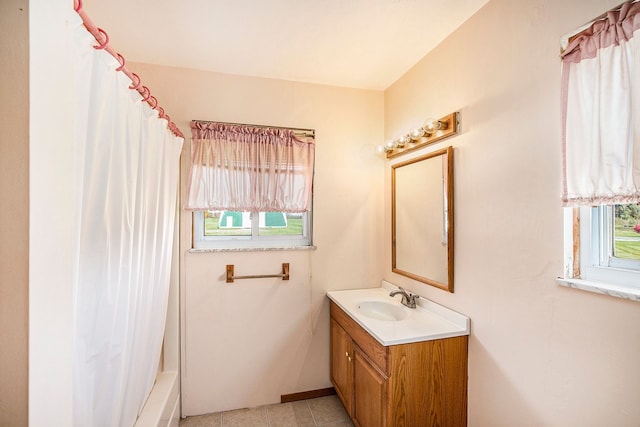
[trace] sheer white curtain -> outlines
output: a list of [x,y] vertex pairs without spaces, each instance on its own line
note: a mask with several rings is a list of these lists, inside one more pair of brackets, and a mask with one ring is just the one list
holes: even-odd
[[132,426],[151,391],[159,364],[168,296],[176,204],[180,152],[183,140],[168,132],[166,120],[159,119],[137,92],[129,89],[130,81],[124,74],[114,70],[120,65],[109,53],[92,48],[96,42],[79,21],[73,33],[76,89],[74,95],[75,151],[74,190],[76,231],[74,325],[74,425],[79,426]]
[[635,34],[640,28],[640,2],[627,2],[618,10],[608,12],[605,19],[599,20],[573,38],[562,55],[563,60],[562,81],[564,177],[563,202],[567,206],[631,203],[640,201],[640,77],[640,35]]

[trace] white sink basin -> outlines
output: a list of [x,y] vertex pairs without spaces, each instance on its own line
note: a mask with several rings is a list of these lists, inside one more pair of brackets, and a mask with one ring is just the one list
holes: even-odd
[[399,298],[390,298],[390,293],[399,288],[383,280],[380,288],[372,288],[332,291],[328,292],[328,298],[384,346],[402,344],[460,336],[470,334],[470,323],[469,318],[424,298],[417,300],[417,309],[409,309],[400,304]]
[[364,301],[357,305],[358,310],[365,316],[379,320],[388,321],[397,321],[405,319],[407,316],[406,310],[397,305],[381,301]]

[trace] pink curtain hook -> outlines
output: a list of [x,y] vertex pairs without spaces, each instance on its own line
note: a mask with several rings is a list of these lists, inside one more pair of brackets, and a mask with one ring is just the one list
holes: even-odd
[[143,97],[142,101],[145,102],[148,100],[151,94],[149,89],[145,86],[143,84],[141,94]]
[[109,37],[107,33],[102,29],[101,28],[97,28],[97,30],[104,38],[104,43],[102,43],[96,39],[100,44],[97,46],[92,46],[96,49],[103,49],[107,47],[109,41]]
[[82,8],[82,0],[74,0],[74,3],[78,3],[77,4],[74,8],[75,12],[79,12]]
[[[158,103],[157,99],[154,96],[150,96],[149,101],[149,103],[152,107],[152,109],[156,109]],[[153,101],[153,105],[152,106],[151,101]]]
[[125,60],[123,56],[119,53],[117,53],[117,57],[120,64],[120,65],[117,69],[116,67],[116,71],[121,71],[124,69],[125,65]]
[[[139,76],[135,73],[131,73],[132,81],[132,85],[129,86],[129,89],[135,90],[139,88],[141,81]],[[135,80],[133,79],[134,77],[135,79]]]

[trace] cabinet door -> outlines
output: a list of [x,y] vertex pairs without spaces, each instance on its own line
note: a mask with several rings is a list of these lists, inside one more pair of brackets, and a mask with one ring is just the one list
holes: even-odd
[[377,369],[360,349],[355,346],[354,371],[354,386],[353,419],[358,427],[381,427],[386,426],[386,418],[388,405],[387,394],[387,390],[388,378]]
[[353,358],[352,341],[350,337],[346,332],[335,320],[331,319],[331,351],[331,364],[330,369],[332,382],[340,399],[341,399],[348,413],[351,415],[352,411],[353,387]]

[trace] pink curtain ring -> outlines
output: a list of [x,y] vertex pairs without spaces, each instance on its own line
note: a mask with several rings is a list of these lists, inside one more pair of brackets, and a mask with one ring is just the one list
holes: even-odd
[[164,110],[162,107],[158,107],[157,109],[159,113],[159,118],[165,118],[164,111]]
[[170,128],[172,123],[170,116],[167,113],[165,116],[164,114],[164,118],[168,121]]
[[[152,107],[152,109],[156,109],[157,105],[158,105],[158,101],[157,100],[154,96],[150,96],[149,101],[149,103]],[[151,103],[153,100],[153,104]]]
[[123,56],[119,53],[117,53],[117,57],[120,64],[120,65],[117,69],[116,67],[116,71],[121,71],[124,69],[125,65],[125,60]]
[[143,97],[142,101],[145,102],[148,100],[151,94],[149,89],[146,86],[142,86],[142,90],[141,94]]
[[[129,86],[129,89],[135,90],[139,88],[141,81],[139,76],[135,73],[131,73],[130,79],[131,77],[132,79],[132,85]],[[135,77],[135,81],[134,79]]]
[[100,44],[97,46],[93,46],[95,50],[96,49],[102,49],[106,48],[109,42],[109,37],[107,33],[102,29],[101,28],[97,28],[97,30],[104,38],[104,43],[102,43],[96,39]]
[[74,9],[77,13],[78,12],[82,9],[82,0],[76,0],[73,2],[78,4],[74,7]]

